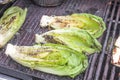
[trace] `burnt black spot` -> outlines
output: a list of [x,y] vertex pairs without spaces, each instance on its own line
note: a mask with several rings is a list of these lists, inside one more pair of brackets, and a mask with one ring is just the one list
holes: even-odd
[[44,35],[45,41],[52,43],[56,43],[54,44],[58,43],[54,38],[54,37],[49,35],[45,35],[45,37]]

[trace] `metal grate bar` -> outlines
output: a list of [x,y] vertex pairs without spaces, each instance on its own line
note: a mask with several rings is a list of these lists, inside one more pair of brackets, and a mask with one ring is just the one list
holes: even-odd
[[[107,57],[105,68],[103,75],[104,75],[102,79],[105,80],[103,79],[107,79],[108,72],[110,60],[111,57],[109,55],[111,54],[113,47],[115,39],[116,31],[117,31],[118,23],[117,23],[119,19],[120,15],[120,6],[117,12],[116,22],[113,27],[113,33],[111,42],[110,47],[107,53],[108,54],[109,54]],[[112,77],[114,76],[110,76]],[[116,8],[117,8],[117,7],[116,6]],[[111,38],[111,37],[110,36],[110,38]],[[111,78],[111,79],[112,79],[113,78]]]
[[111,71],[110,80],[114,80],[115,75],[115,71],[116,67],[114,66],[113,66]]
[[[102,66],[103,62],[104,59],[103,58],[105,57],[105,53],[107,45],[107,44],[109,37],[111,28],[112,22],[109,22],[107,31],[105,41],[104,43],[102,52],[100,56],[98,64],[96,73],[95,78],[95,80],[99,80],[101,72],[101,69],[103,65]],[[109,19],[113,20],[113,17],[115,13],[115,9],[117,5],[117,1],[115,1],[112,11],[111,18]]]
[[4,66],[0,66],[1,73],[4,74],[9,74],[9,76],[13,76],[14,78],[14,76],[23,80],[33,80],[32,77],[28,76],[23,73],[20,73],[10,69],[6,69]]
[[[96,59],[97,61],[98,54],[94,54],[93,58],[95,59],[92,59],[92,63],[91,64],[92,66],[90,66],[89,73],[85,73],[87,74],[88,74],[88,75],[87,79],[84,80],[91,80],[95,73],[95,68],[96,70],[95,65],[96,61],[97,63]],[[106,10],[105,8],[106,12],[103,14],[107,16],[105,16],[105,21],[108,16],[110,7],[111,6],[106,5]],[[93,66],[93,65],[94,65],[95,66]]]
[[[114,65],[111,71],[110,80],[114,79],[115,75],[115,71],[116,67]],[[118,25],[117,21],[118,23],[120,16],[120,3],[119,6],[117,16],[116,22],[114,27],[118,26]],[[118,76],[117,74],[116,78]],[[115,35],[115,32],[114,33]],[[118,34],[118,36],[119,36],[119,35]],[[112,49],[111,48],[111,50],[112,50]]]
[[93,55],[92,55],[89,60],[89,67],[88,67],[84,76],[84,80],[87,80],[89,74],[88,74],[91,67],[92,62],[91,64],[93,57]]

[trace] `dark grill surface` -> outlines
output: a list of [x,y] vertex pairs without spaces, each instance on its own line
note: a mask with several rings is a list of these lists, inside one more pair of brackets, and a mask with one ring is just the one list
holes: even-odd
[[[19,64],[14,61],[9,57],[4,54],[5,48],[5,47],[2,49],[0,49],[0,73],[3,73],[8,75],[26,80],[33,80],[32,76],[33,77],[34,77],[45,80],[120,80],[119,78],[120,74],[120,68],[116,67],[111,64],[111,60],[112,50],[114,46],[115,41],[120,34],[120,0],[112,0],[114,1],[108,0],[67,0],[60,6],[56,7],[52,7],[46,8],[48,7],[42,7],[34,5],[30,0],[18,0],[12,5],[15,6],[19,6],[23,8],[26,7],[28,8],[28,12],[26,20],[22,27],[19,31],[13,38],[10,42],[10,43],[20,45],[30,45],[34,44],[34,34],[37,33],[42,33],[47,31],[47,29],[44,29],[40,28],[39,23],[41,16],[46,14],[47,15],[66,15],[74,13],[80,13],[84,12],[94,14],[103,17],[103,18],[106,23],[107,28],[103,35],[99,40],[103,46],[103,48],[101,52],[100,53],[96,53],[90,56],[89,57],[89,66],[87,70],[82,74],[81,74],[74,79],[67,77],[61,77],[50,74],[44,73],[36,70],[32,70]],[[4,5],[4,7],[0,9],[0,13],[1,15],[6,8]]]

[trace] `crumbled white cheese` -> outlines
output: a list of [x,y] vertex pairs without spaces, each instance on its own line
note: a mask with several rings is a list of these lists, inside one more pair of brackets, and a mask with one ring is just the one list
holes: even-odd
[[54,18],[55,17],[44,15],[43,15],[40,22],[40,26],[43,27],[49,26],[51,23],[55,21]]
[[114,51],[112,56],[113,60],[113,63],[118,63],[118,62],[120,58],[120,48],[118,48],[116,47]]
[[120,48],[120,36],[119,36],[115,43],[115,47],[116,46]]

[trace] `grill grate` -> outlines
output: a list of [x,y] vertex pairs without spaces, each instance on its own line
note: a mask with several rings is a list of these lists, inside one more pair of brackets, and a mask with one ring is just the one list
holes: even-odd
[[[109,8],[109,13],[112,13],[110,15],[112,16],[107,18],[106,18],[105,22],[108,18],[108,21],[106,22],[108,27],[106,34],[106,38],[104,44],[106,46],[103,46],[104,48],[101,55],[100,56],[99,60],[100,60],[97,68],[97,72],[95,72],[99,74],[94,75],[96,76],[95,79],[96,80],[102,77],[103,80],[108,80],[108,79],[112,80],[116,80],[118,79],[114,79],[115,73],[115,67],[112,66],[110,62],[110,58],[114,42],[115,42],[115,40],[118,36],[119,35],[115,33],[118,32],[116,30],[119,24],[118,25],[118,21],[120,14],[119,15],[120,10],[119,9],[120,7],[118,3],[120,2],[112,2],[111,5],[113,5],[107,8]],[[104,75],[100,75],[98,72],[101,72],[101,74],[104,73],[102,74]],[[116,19],[115,17],[114,19],[114,15],[117,15]],[[102,60],[103,57],[105,57],[105,60]],[[114,71],[113,73],[112,69],[113,67]],[[111,77],[111,78],[108,77],[111,75]],[[117,36],[117,37],[114,36],[118,35]],[[102,67],[103,70],[101,70]],[[112,9],[112,12],[110,12],[111,11]],[[110,75],[110,71],[111,73]],[[113,21],[114,20],[116,21]],[[117,75],[116,76],[117,78]]]
[[[39,25],[39,21],[42,15],[46,14],[47,15],[64,15],[71,14],[75,12],[78,13],[85,12],[90,13],[103,17],[107,25],[107,29],[103,35],[99,40],[102,43],[103,47],[101,54],[99,54],[95,53],[95,54],[90,56],[89,61],[89,66],[85,73],[82,74],[78,76],[74,79],[72,79],[68,77],[61,77],[50,74],[44,73],[36,70],[32,70],[19,64],[14,61],[9,57],[7,57],[4,53],[5,49],[1,49],[0,52],[0,72],[5,74],[26,80],[32,80],[31,76],[46,80],[88,80],[119,80],[119,74],[120,70],[119,68],[114,66],[110,63],[113,46],[116,39],[120,34],[120,27],[119,29],[120,23],[120,1],[118,0],[111,1],[105,0],[94,0],[94,2],[91,0],[80,0],[82,1],[76,0],[66,0],[61,6],[48,8],[35,6],[36,5],[32,4],[30,0],[18,0],[12,5],[14,6],[27,7],[28,9],[28,13],[27,18],[21,29],[19,31],[10,42],[14,44],[21,45],[30,45],[34,44],[34,34],[37,33],[42,33],[47,31],[47,29],[40,28]],[[2,10],[0,13],[3,12]]]
[[90,70],[86,72],[84,80],[118,80],[118,76],[119,68],[118,70],[115,66],[111,65],[110,61],[111,57],[111,54],[114,43],[116,39],[119,35],[116,33],[120,31],[116,31],[120,29],[118,29],[120,18],[120,2],[116,0],[117,1],[113,0],[115,1],[110,1],[106,7],[107,7],[107,9],[105,15],[104,20],[107,24],[107,29],[103,37],[103,41],[102,39],[103,45],[103,49],[100,55],[98,54],[94,54],[92,58],[91,56],[92,59],[90,67],[91,68],[87,70]]

